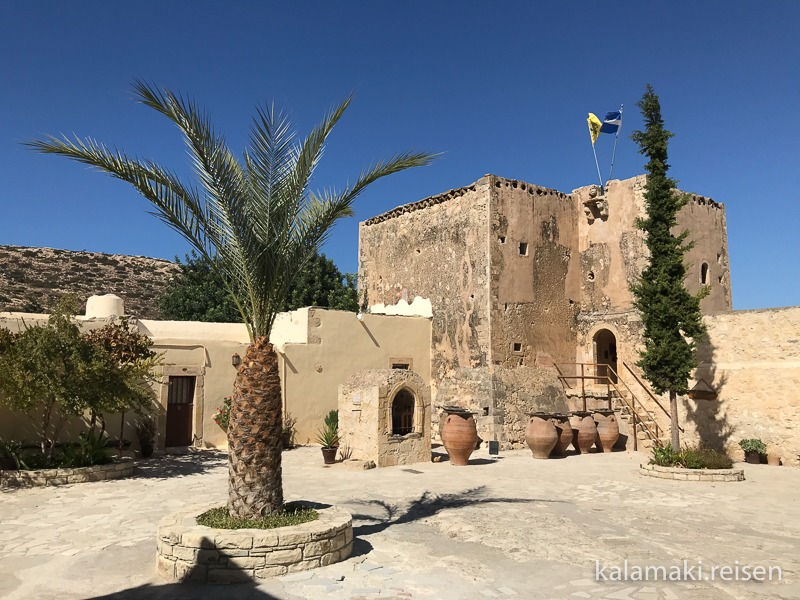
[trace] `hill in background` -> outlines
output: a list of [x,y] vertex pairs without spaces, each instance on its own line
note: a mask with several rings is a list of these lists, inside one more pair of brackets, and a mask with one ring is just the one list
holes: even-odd
[[166,260],[135,256],[66,250],[0,245],[0,311],[48,313],[63,294],[72,293],[77,295],[83,309],[89,296],[113,293],[124,299],[126,315],[147,319],[160,319],[158,303],[166,285],[173,276],[180,272],[179,264]]

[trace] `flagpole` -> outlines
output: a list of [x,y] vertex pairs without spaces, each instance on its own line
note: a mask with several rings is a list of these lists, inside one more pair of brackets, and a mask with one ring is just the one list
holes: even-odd
[[610,171],[608,181],[610,181],[612,177],[616,150],[619,133],[621,129],[622,123],[623,103],[620,106],[620,124],[618,128],[616,133],[612,156]]
[[594,157],[596,164],[598,175],[600,182],[601,194],[603,190],[603,184],[602,177],[600,171],[594,143],[592,143],[592,146]]

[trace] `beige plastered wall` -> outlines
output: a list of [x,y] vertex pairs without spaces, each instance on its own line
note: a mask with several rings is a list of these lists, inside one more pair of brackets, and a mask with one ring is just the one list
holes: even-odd
[[[169,375],[196,376],[193,415],[193,437],[195,445],[202,447],[223,447],[227,444],[225,434],[213,421],[213,414],[224,398],[232,393],[236,369],[232,364],[232,356],[237,353],[242,357],[250,341],[244,325],[234,324],[133,320],[141,332],[153,339],[153,350],[159,354],[161,363],[157,370],[156,379],[152,384],[154,392],[154,409],[159,421],[159,431],[156,441],[156,449],[164,449]],[[39,440],[30,419],[0,407],[0,437],[27,443],[35,443]],[[138,447],[135,430],[136,416],[133,412],[123,416],[118,414],[105,415],[109,436],[118,439],[122,423],[123,438],[132,442],[134,449]],[[0,327],[18,331],[26,323],[30,325],[45,323],[50,316],[18,313],[1,313]],[[61,440],[72,440],[87,427],[88,419],[71,419],[62,431]],[[89,318],[77,316],[77,320],[82,328],[87,330],[101,327],[111,321],[106,318]]]
[[163,418],[159,418],[159,433],[156,445],[158,449],[164,449],[169,376],[196,376],[193,412],[193,446],[214,448],[227,447],[226,433],[213,421],[213,415],[221,405],[225,397],[232,395],[237,368],[232,364],[234,354],[243,357],[249,344],[249,337],[245,326],[241,324],[140,320],[139,325],[140,331],[154,339],[154,350],[162,354],[162,362],[158,379],[154,386],[157,401]]
[[318,429],[322,427],[322,419],[328,411],[337,409],[339,386],[345,383],[353,372],[369,369],[388,369],[394,364],[406,364],[426,382],[430,380],[431,322],[429,318],[410,316],[389,316],[364,313],[360,320],[355,313],[315,308],[306,308],[292,312],[295,322],[307,322],[306,342],[283,342],[273,335],[278,350],[285,412],[297,419],[294,436],[295,443],[313,443]]

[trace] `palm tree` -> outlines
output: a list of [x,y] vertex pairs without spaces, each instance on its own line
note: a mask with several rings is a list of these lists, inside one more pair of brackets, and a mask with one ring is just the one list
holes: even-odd
[[252,339],[236,377],[229,429],[229,511],[232,516],[246,518],[267,514],[283,506],[281,467],[282,411],[277,356],[268,338],[276,315],[290,291],[294,277],[323,244],[336,220],[352,215],[352,204],[370,183],[395,172],[430,163],[434,155],[418,152],[405,152],[379,162],[361,172],[354,184],[341,191],[330,189],[314,192],[309,190],[310,179],[321,156],[327,137],[350,104],[350,98],[333,108],[302,142],[297,139],[286,115],[273,107],[258,108],[250,131],[250,142],[241,161],[234,157],[223,138],[214,132],[209,122],[193,102],[170,91],[138,81],[133,86],[138,100],[169,118],[180,128],[191,154],[197,182],[186,186],[173,172],[149,160],[138,160],[94,140],[51,136],[28,143],[39,152],[61,155],[93,166],[133,185],[156,208],[155,215],[185,238],[218,271]]

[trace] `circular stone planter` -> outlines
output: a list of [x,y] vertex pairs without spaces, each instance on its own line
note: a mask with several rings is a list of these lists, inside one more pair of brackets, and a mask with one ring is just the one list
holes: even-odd
[[667,479],[689,481],[724,482],[745,481],[744,470],[735,468],[729,469],[691,469],[672,467],[667,467],[649,464],[640,464],[639,473],[643,476]]
[[196,517],[219,504],[215,503],[191,507],[165,516],[159,523],[157,535],[157,570],[161,576],[173,581],[192,581],[214,583],[238,583],[270,578],[293,572],[307,570],[345,560],[351,555],[353,545],[352,516],[341,508],[335,507],[318,508],[310,503],[302,503],[316,509],[319,515],[317,520],[299,525],[270,529],[215,529],[197,524]]
[[10,470],[0,471],[0,488],[7,487],[34,487],[53,486],[124,478],[132,476],[134,469],[134,462],[128,458],[121,461],[108,464],[89,467],[31,470]]

